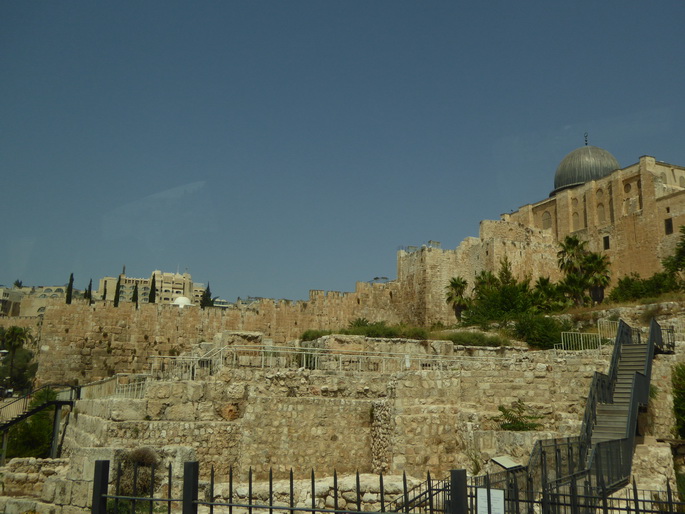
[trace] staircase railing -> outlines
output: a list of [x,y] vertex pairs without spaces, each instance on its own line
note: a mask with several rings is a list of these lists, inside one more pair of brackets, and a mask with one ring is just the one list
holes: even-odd
[[[631,397],[626,422],[624,438],[601,442],[594,445],[589,456],[587,469],[559,478],[548,483],[546,492],[552,497],[560,492],[566,492],[571,488],[582,486],[586,498],[591,498],[608,491],[614,491],[628,484],[632,469],[632,458],[636,432],[637,420],[640,408],[648,403],[650,387],[652,364],[655,346],[662,337],[661,326],[653,319],[650,325],[650,334],[646,344],[645,361],[643,370],[634,372],[631,387]],[[637,344],[632,337],[636,332],[632,331],[624,333],[631,336],[628,343]],[[585,507],[595,507],[589,503]],[[619,346],[618,339],[615,346]]]
[[[79,396],[79,388],[74,386],[54,385],[46,385],[32,391],[25,395],[1,406],[0,409],[0,430],[5,429],[27,416],[28,414],[41,409],[44,405],[59,402],[65,403],[75,401]],[[37,397],[40,397],[40,391],[53,390],[57,393],[55,398],[46,397],[42,403],[32,405],[33,400]]]

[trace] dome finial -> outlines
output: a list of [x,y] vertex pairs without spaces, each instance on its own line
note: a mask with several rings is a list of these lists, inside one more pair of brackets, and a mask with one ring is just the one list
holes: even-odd
[[584,134],[585,147],[586,146],[588,146],[588,134],[587,130]]

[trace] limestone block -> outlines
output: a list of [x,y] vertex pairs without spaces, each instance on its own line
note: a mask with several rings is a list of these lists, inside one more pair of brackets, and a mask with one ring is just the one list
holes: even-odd
[[204,391],[203,390],[203,383],[193,382],[187,382],[187,388],[185,400],[192,402],[198,402],[203,396]]
[[193,404],[183,403],[181,404],[170,405],[165,412],[165,419],[169,420],[184,421],[191,421],[195,419],[195,407]]
[[110,416],[113,421],[123,421],[144,420],[147,413],[147,400],[140,400],[122,399],[118,400],[112,401],[111,411]]
[[147,414],[153,419],[160,419],[164,417],[164,412],[167,407],[168,403],[163,400],[153,400],[151,399],[147,401]]

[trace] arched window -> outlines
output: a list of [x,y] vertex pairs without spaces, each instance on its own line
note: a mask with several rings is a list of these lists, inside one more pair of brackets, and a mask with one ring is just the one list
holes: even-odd
[[601,203],[597,205],[597,212],[598,220],[600,223],[604,223],[606,218],[604,205]]
[[541,218],[542,224],[542,229],[550,229],[552,226],[552,222],[551,215],[548,211],[544,211]]
[[679,186],[685,188],[685,176],[680,176],[679,179]]
[[576,231],[580,229],[580,221],[579,214],[576,212],[574,212],[572,216],[573,228],[574,231]]

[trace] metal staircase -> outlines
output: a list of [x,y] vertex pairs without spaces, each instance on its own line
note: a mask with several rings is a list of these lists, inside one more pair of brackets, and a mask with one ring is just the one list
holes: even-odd
[[[2,433],[2,446],[0,452],[0,465],[4,465],[9,430],[18,423],[27,419],[37,413],[49,408],[55,408],[53,423],[53,441],[50,457],[55,459],[57,451],[57,440],[62,407],[66,405],[72,406],[79,396],[79,388],[71,386],[62,386],[46,385],[12,401],[6,403],[0,407],[0,433]],[[55,395],[41,395],[42,391],[55,391]]]
[[[581,433],[578,437],[538,440],[534,446],[527,465],[496,473],[471,478],[471,484],[476,487],[505,489],[507,501],[514,505],[523,500],[531,513],[537,497],[541,497],[543,513],[588,512],[597,508],[598,498],[607,496],[629,483],[631,472],[638,413],[649,402],[649,388],[653,356],[658,353],[674,353],[673,330],[662,330],[657,321],[651,320],[649,340],[642,344],[640,333],[621,321],[617,333],[610,367],[607,374],[595,373],[588,395]],[[428,486],[429,496],[416,490],[416,498],[407,497],[397,505],[406,514],[424,511],[430,500],[443,492],[443,488]],[[565,505],[564,499],[575,495],[575,505]],[[665,332],[668,341],[662,340]]]
[[622,346],[613,393],[613,403],[601,403],[597,405],[596,420],[591,436],[591,446],[594,447],[598,443],[628,437],[630,428],[629,423],[630,408],[633,392],[633,382],[635,373],[644,374],[648,363],[648,344],[626,344]]

